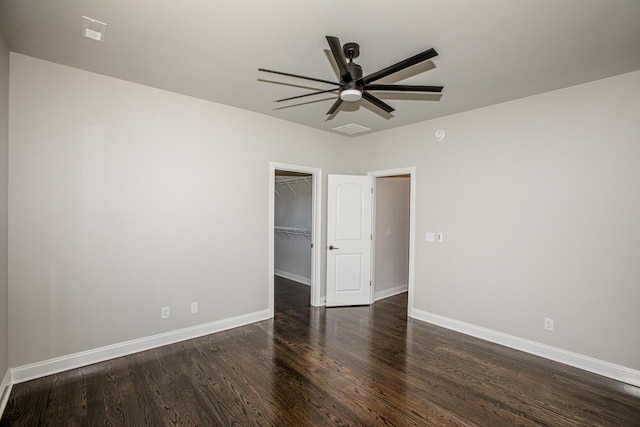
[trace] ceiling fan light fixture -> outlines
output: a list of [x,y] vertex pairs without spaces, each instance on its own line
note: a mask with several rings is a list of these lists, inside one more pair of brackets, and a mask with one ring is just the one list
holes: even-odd
[[345,89],[340,92],[340,97],[343,101],[348,102],[352,102],[359,101],[362,97],[362,91],[361,91],[357,89]]

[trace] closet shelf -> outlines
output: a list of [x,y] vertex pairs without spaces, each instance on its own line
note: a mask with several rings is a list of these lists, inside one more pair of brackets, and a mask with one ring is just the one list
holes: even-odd
[[274,231],[276,235],[281,234],[285,235],[295,241],[296,236],[302,236],[306,238],[311,242],[311,232],[312,231],[298,228],[284,227],[275,226]]
[[305,184],[311,188],[312,187],[311,182],[312,184],[312,177],[304,177],[302,178],[284,179],[275,181],[275,192],[279,197],[279,193],[277,187],[280,186],[284,186],[288,187],[291,192],[296,196],[296,193],[291,185],[301,184]]

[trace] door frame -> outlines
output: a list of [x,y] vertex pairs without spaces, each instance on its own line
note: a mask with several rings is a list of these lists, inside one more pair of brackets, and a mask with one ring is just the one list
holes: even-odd
[[376,178],[396,176],[399,175],[409,175],[410,181],[409,221],[409,255],[408,288],[407,316],[411,315],[413,308],[415,262],[415,189],[416,169],[414,165],[413,167],[407,167],[367,172],[369,176],[373,177],[372,220],[372,237],[371,270],[371,278],[372,282],[370,299],[372,304],[374,302],[375,290],[375,268],[376,226]]
[[268,259],[268,281],[269,303],[269,317],[274,317],[274,262],[275,190],[275,171],[279,170],[302,173],[307,173],[312,175],[312,233],[311,240],[313,244],[313,248],[311,256],[311,272],[310,276],[311,292],[311,299],[310,304],[315,307],[322,305],[321,296],[321,274],[322,246],[321,242],[322,230],[321,214],[322,200],[322,169],[319,168],[275,162],[270,162],[269,171],[269,188]]

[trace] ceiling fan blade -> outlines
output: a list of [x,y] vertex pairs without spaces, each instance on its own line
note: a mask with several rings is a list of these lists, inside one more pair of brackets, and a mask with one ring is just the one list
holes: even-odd
[[306,94],[295,96],[277,100],[273,102],[280,102],[292,100],[315,95],[320,94],[337,91],[338,89],[336,88],[334,88],[326,90],[318,91]]
[[365,91],[365,92],[362,93],[362,97],[376,106],[388,113],[394,112],[394,108],[385,103],[378,98]]
[[367,84],[412,66],[430,59],[438,55],[434,48],[430,48],[430,49],[406,59],[388,67],[364,77],[363,80],[365,84]]
[[339,69],[341,81],[348,83],[352,81],[352,78],[347,66],[347,63],[342,51],[342,45],[337,37],[330,36],[326,36],[329,45],[337,65]]
[[327,80],[319,79],[311,77],[304,76],[288,73],[277,71],[267,69],[259,68],[258,71],[259,71],[276,74],[281,75],[298,78],[314,81],[340,86],[340,84],[336,82],[332,82]]
[[330,100],[335,100],[334,96],[329,98],[325,98],[310,100],[312,101],[299,102],[291,104],[281,106],[271,109],[274,111],[280,110],[287,109],[300,106],[313,104]]
[[364,85],[364,90],[377,91],[385,91],[408,92],[422,92],[439,93],[443,91],[444,86],[431,86],[409,85],[397,85],[375,84]]
[[339,96],[336,101],[329,110],[326,114],[327,115],[333,115],[343,102],[343,101]]

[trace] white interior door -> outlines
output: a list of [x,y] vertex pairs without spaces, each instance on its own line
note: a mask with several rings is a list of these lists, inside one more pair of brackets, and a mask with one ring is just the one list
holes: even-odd
[[368,305],[371,301],[371,223],[372,205],[371,207],[372,178],[368,176],[338,175],[328,175],[327,262],[327,289],[326,302],[327,306]]

